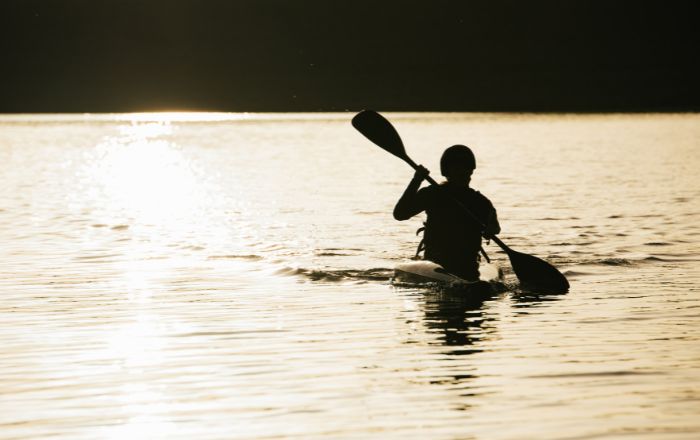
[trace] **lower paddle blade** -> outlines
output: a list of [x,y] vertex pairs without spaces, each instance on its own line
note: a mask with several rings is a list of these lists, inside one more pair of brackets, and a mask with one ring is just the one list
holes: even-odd
[[396,156],[405,160],[406,156],[405,149],[400,137],[391,123],[385,118],[377,112],[370,110],[364,110],[354,116],[352,120],[352,125],[369,140],[388,152]]
[[569,287],[569,283],[565,276],[553,266],[545,261],[531,255],[525,254],[509,249],[507,253],[509,257],[514,271],[521,283],[531,288],[545,291],[549,293],[564,293],[568,291]]

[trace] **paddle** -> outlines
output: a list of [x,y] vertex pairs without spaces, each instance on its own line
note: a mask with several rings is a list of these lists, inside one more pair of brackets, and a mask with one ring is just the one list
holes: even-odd
[[[515,251],[508,247],[497,236],[490,236],[492,240],[505,251],[509,258],[515,274],[522,284],[538,289],[554,293],[562,293],[568,291],[569,284],[565,276],[553,266],[545,261],[534,256]],[[397,157],[403,160],[415,169],[419,166],[407,155],[401,138],[391,123],[378,113],[370,110],[364,110],[353,117],[352,122],[353,127],[378,146]],[[461,208],[485,230],[485,225],[461,202],[457,201]],[[437,185],[436,181],[428,175],[426,179],[431,185]]]

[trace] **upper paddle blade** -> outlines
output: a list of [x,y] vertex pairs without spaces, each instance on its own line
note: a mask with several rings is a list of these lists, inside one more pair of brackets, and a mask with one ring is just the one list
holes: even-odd
[[352,125],[361,133],[371,141],[388,152],[402,159],[406,159],[406,152],[400,137],[391,123],[377,112],[370,110],[364,110],[354,116],[352,120]]
[[555,267],[543,260],[533,256],[508,249],[507,253],[509,257],[514,271],[520,282],[532,288],[554,293],[564,293],[568,291],[569,287],[568,281],[562,273],[558,271]]

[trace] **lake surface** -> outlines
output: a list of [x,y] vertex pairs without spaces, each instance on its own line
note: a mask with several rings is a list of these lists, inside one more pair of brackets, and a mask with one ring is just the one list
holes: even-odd
[[392,267],[414,255],[420,218],[398,223],[390,215],[413,170],[360,136],[350,125],[351,114],[204,114],[0,115],[0,439],[280,439],[285,438],[546,439],[698,439],[700,431],[700,114],[573,115],[389,114],[413,159],[437,173],[441,151],[455,142],[471,145],[479,163],[471,185],[488,196],[498,209],[503,240],[517,250],[547,259],[565,273],[573,286],[568,294],[555,296],[521,291],[505,257],[493,244],[486,249],[506,270],[508,290],[479,305],[431,288],[392,286]]

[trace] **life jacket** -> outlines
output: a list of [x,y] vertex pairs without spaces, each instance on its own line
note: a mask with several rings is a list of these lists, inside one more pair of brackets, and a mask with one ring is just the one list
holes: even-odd
[[[421,259],[420,255],[425,249],[425,237],[422,237],[417,247],[417,249],[415,255],[413,259],[416,260]],[[426,227],[426,223],[424,222],[423,224],[424,226],[417,229],[416,232],[416,236],[418,236],[425,231]]]
[[[413,258],[414,260],[423,259],[420,254],[425,251],[425,233],[427,226],[427,222],[424,222],[422,227],[418,228],[416,231],[416,235],[418,236],[422,233],[424,234],[419,243],[417,247],[415,255]],[[480,252],[483,256],[487,263],[490,263],[490,259],[482,245],[480,248]]]

